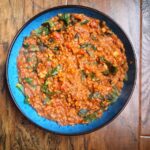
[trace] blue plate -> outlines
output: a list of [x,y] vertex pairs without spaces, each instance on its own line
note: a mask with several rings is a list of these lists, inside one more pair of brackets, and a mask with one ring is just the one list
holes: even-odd
[[[81,6],[70,5],[66,6],[61,6],[49,9],[38,14],[31,19],[19,30],[11,44],[7,60],[6,69],[7,82],[8,84],[9,90],[13,99],[13,100],[21,112],[30,120],[37,125],[49,131],[60,134],[67,135],[75,135],[87,133],[91,132],[106,125],[112,121],[118,115],[128,102],[133,90],[135,84],[136,74],[136,61],[135,56],[132,45],[131,44],[128,38],[124,32],[115,21],[114,21],[109,17],[103,13],[94,9]],[[107,24],[114,33],[117,34],[124,44],[126,52],[127,59],[129,67],[128,73],[128,81],[125,82],[123,89],[119,98],[118,97],[118,101],[111,105],[107,111],[105,112],[101,118],[88,124],[82,125],[84,124],[80,124],[72,126],[61,126],[55,122],[44,118],[38,115],[37,113],[30,105],[24,104],[24,95],[15,87],[18,82],[17,57],[18,55],[24,39],[24,37],[29,36],[31,31],[39,27],[42,23],[51,18],[57,15],[59,13],[82,13],[88,16],[102,20],[106,21]]]

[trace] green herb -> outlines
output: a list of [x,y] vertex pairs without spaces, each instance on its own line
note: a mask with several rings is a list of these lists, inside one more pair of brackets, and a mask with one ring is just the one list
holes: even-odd
[[93,50],[97,50],[97,47],[95,45],[91,45],[91,46]]
[[95,112],[93,113],[88,115],[84,117],[84,120],[87,122],[91,122],[97,119],[97,113]]
[[33,67],[33,71],[36,72],[37,72],[38,62],[37,60]]
[[34,79],[26,77],[22,79],[24,80],[24,81],[30,84],[34,81],[32,80]]
[[89,45],[89,43],[83,43],[85,44],[81,44],[80,47],[81,48],[87,48]]
[[30,51],[35,52],[40,50],[38,46],[36,45],[31,45],[30,47]]
[[103,111],[107,109],[109,107],[105,105],[106,99],[105,101],[101,101],[100,104],[101,111],[102,109]]
[[[24,87],[19,83],[17,83],[16,86],[24,95]],[[29,104],[29,98],[26,94],[25,96],[24,103],[27,104]]]
[[23,84],[17,83],[16,86],[23,94],[24,92],[24,87],[21,85]]
[[23,43],[23,47],[26,49],[29,48],[29,44],[27,43]]
[[80,117],[85,117],[87,115],[88,111],[87,109],[80,109],[80,112],[79,110],[78,114]]
[[105,58],[102,56],[100,56],[99,59],[99,61],[105,63]]
[[43,84],[41,87],[41,91],[46,94],[50,99],[52,95],[53,96],[56,92],[53,92],[49,91],[48,86],[49,85]]
[[47,86],[49,82],[48,81],[46,78],[45,85]]
[[29,98],[26,94],[25,96],[24,103],[27,104],[29,104]]
[[80,20],[76,18],[72,15],[71,16],[71,21],[72,25],[73,25],[80,21]]
[[43,32],[42,28],[43,29],[41,26],[40,28],[36,29],[35,32],[37,35],[41,35]]
[[58,51],[59,50],[59,46],[55,46],[53,50],[56,51]]
[[46,35],[48,35],[50,32],[48,27],[46,26],[41,26],[41,27],[35,30],[35,33],[38,35],[42,35],[44,33]]
[[44,106],[45,105],[49,103],[51,99],[48,97],[46,97],[43,102]]
[[79,24],[83,25],[88,23],[90,21],[88,20],[84,20]]
[[65,22],[66,25],[69,25],[70,19],[70,14],[68,13],[63,13],[65,14],[60,14],[58,15],[61,20]]
[[117,73],[118,69],[117,67],[112,64],[112,63],[107,60],[102,56],[100,56],[99,59],[99,61],[106,64],[108,68],[109,69],[103,72],[101,72],[105,75],[109,75],[110,74],[115,75]]
[[120,93],[119,92],[117,88],[115,87],[113,87],[113,89],[112,93],[107,95],[106,98],[107,99],[111,101],[113,103],[117,101],[115,100],[117,100]]
[[29,57],[27,57],[26,61],[29,62],[31,61],[31,58]]
[[106,70],[102,72],[103,75],[108,76],[110,74],[109,70]]
[[124,80],[125,81],[129,80],[128,79],[128,75],[126,73]]
[[46,94],[51,94],[48,89],[48,85],[44,84],[41,86],[41,91]]
[[57,65],[56,67],[51,70],[50,75],[53,76],[57,75],[61,68],[61,65]]
[[96,79],[96,74],[93,72],[91,72],[90,75],[91,79],[94,80]]
[[115,75],[117,73],[118,69],[115,65],[114,67],[112,64],[108,66],[109,70],[109,72],[113,75]]
[[81,48],[87,48],[85,49],[92,48],[93,50],[97,50],[97,48],[95,47],[96,46],[90,43],[83,43],[85,44],[81,44],[80,47]]
[[85,71],[83,70],[81,70],[81,79],[84,80],[87,78],[87,75]]
[[96,61],[93,62],[94,65],[98,65],[98,62]]
[[89,99],[99,99],[103,100],[105,98],[98,92],[91,92],[89,96]]
[[27,66],[26,69],[32,69],[32,67],[31,66]]
[[52,20],[49,20],[45,22],[41,25],[44,27],[47,27],[49,29],[53,28],[55,25]]
[[48,35],[50,33],[49,28],[45,27],[44,26],[42,30],[44,30],[42,32],[46,35]]
[[103,109],[104,111],[105,107],[105,106],[103,102],[105,101],[101,101],[100,104],[101,109]]
[[53,22],[51,21],[49,21],[50,28],[53,28],[55,26]]

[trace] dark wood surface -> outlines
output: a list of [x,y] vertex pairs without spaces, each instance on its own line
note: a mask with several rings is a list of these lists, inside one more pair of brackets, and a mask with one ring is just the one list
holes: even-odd
[[[150,0],[144,0],[143,1],[136,0],[73,0],[27,0],[0,0],[0,150],[51,150],[55,149],[62,150],[124,150],[135,150],[139,149],[144,150],[150,149],[150,139],[148,138],[150,134],[150,108],[149,75],[149,65],[150,43],[149,45],[150,37]],[[102,11],[112,17],[126,32],[133,44],[136,53],[138,70],[136,86],[134,92],[130,101],[121,114],[111,123],[107,126],[90,134],[78,136],[62,136],[47,132],[39,128],[27,120],[20,112],[12,101],[6,84],[5,75],[5,65],[8,48],[15,34],[26,21],[39,12],[47,8],[60,5],[66,5],[68,4],[79,4],[95,8],[98,10]]]
[[144,137],[141,136],[141,138],[140,150],[149,150],[150,148],[150,138],[146,136],[142,136]]

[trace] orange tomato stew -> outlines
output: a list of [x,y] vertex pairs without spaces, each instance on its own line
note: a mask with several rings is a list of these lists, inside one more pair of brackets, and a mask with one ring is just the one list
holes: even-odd
[[123,86],[124,82],[127,78],[126,74],[128,67],[124,46],[120,39],[109,29],[105,22],[97,19],[86,16],[83,14],[71,14],[68,13],[64,14],[60,14],[43,23],[39,28],[31,32],[30,36],[25,38],[17,60],[18,71],[19,75],[19,82],[16,86],[25,94],[25,102],[31,105],[36,110],[39,115],[51,120],[57,121],[60,125],[66,125],[83,124],[88,123],[96,119],[101,117],[104,111],[107,110],[108,106],[117,100]]

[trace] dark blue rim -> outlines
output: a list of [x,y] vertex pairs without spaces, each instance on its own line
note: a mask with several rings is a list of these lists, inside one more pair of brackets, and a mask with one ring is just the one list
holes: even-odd
[[[127,35],[124,31],[120,26],[121,25],[117,25],[119,24],[115,22],[112,18],[100,11],[96,10],[96,9],[85,6],[79,5],[60,5],[62,6],[58,6],[51,8],[47,9],[41,12],[34,16],[25,23],[19,30],[16,34],[12,41],[8,50],[7,58],[6,63],[6,78],[9,91],[14,102],[22,114],[29,120],[34,124],[35,124],[39,127],[45,130],[46,131],[54,133],[60,135],[67,135],[71,136],[87,134],[95,131],[101,128],[102,128],[107,125],[111,122],[116,118],[119,116],[119,115],[124,109],[128,103],[131,98],[132,95],[135,88],[137,76],[137,61],[136,57],[132,43]],[[95,12],[99,13],[107,18],[118,26],[118,28],[120,28],[128,40],[131,46],[133,51],[133,55],[135,60],[135,74],[133,87],[128,99],[127,100],[125,104],[122,108],[117,114],[117,115],[105,124],[100,127],[90,130],[87,132],[78,133],[72,134],[63,134],[48,130],[42,127],[36,123],[35,123],[25,115],[19,107],[17,103],[15,102],[15,98],[14,98],[12,93],[10,89],[10,86],[8,80],[8,64],[11,50],[13,46],[16,39],[20,33],[24,28],[24,27],[37,17],[40,15],[41,15],[50,11],[57,10],[55,9],[59,9],[61,8],[85,8]]]

